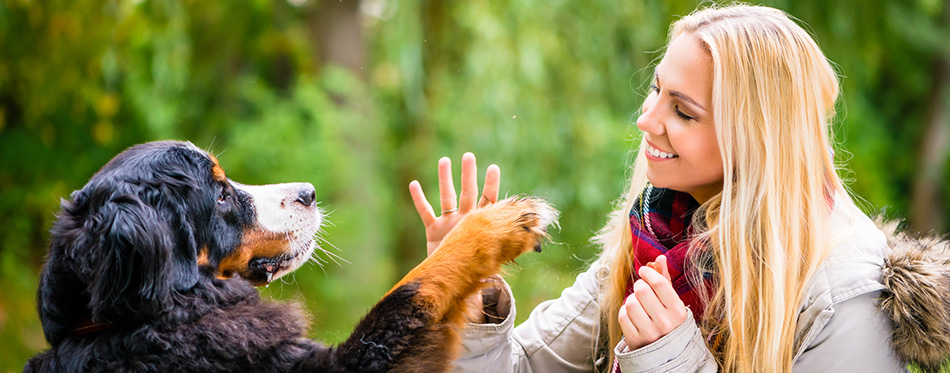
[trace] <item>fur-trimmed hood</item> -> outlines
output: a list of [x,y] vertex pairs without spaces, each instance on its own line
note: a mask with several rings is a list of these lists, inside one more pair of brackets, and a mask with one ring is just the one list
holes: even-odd
[[898,224],[894,222],[885,223],[878,218],[877,224],[887,237],[892,251],[885,260],[883,282],[886,288],[883,293],[881,307],[894,324],[892,339],[894,350],[905,360],[917,363],[919,367],[927,371],[937,372],[950,355],[950,241],[932,236],[915,236],[898,230]]

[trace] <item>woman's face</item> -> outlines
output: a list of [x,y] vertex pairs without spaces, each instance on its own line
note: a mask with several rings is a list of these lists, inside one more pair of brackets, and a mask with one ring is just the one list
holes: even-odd
[[648,161],[647,177],[654,186],[689,193],[701,204],[722,190],[723,180],[723,167],[713,120],[712,95],[713,69],[711,57],[697,38],[690,34],[683,34],[672,40],[664,57],[655,70],[655,79],[643,106],[643,111],[636,123],[639,129],[644,132],[644,140],[647,144],[646,157]]

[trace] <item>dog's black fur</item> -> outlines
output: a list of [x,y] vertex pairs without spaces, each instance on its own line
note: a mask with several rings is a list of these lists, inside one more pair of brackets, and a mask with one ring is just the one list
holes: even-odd
[[[216,159],[186,142],[155,142],[132,147],[109,162],[81,189],[62,202],[62,209],[53,228],[50,249],[37,296],[38,308],[50,349],[29,360],[24,371],[61,372],[98,371],[118,372],[227,371],[282,371],[377,372],[408,367],[414,371],[438,371],[446,368],[451,341],[439,319],[428,311],[429,305],[416,298],[420,281],[407,282],[383,298],[358,325],[348,340],[334,348],[305,338],[309,320],[299,306],[263,302],[255,288],[240,278],[223,278],[215,266],[241,243],[242,236],[253,223],[254,207],[223,175],[215,175]],[[85,334],[77,332],[77,327],[85,318],[107,329]],[[207,255],[206,265],[198,266],[200,254]]]

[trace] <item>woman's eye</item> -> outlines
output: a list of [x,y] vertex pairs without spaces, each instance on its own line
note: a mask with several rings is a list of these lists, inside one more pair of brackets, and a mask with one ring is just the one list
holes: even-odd
[[683,119],[689,121],[689,120],[693,120],[696,119],[686,114],[679,110],[678,106],[676,107],[674,107],[674,109],[677,115]]
[[[688,121],[695,120],[695,118],[690,116],[686,114],[681,111],[680,110],[678,106],[674,106],[673,108],[676,114],[677,115],[681,118]],[[650,84],[650,89],[651,93],[655,93],[659,94],[660,90],[659,86],[655,83],[651,83],[653,84]]]

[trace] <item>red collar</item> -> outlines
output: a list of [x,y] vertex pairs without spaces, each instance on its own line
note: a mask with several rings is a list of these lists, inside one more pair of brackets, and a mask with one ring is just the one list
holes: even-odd
[[85,317],[78,322],[75,328],[70,330],[69,334],[77,336],[93,333],[110,329],[111,325],[108,323],[97,323],[92,320],[91,317]]

